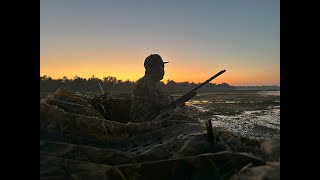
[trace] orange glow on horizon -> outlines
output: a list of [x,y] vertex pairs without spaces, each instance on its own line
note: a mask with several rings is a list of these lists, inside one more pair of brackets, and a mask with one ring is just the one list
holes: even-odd
[[[70,80],[77,76],[84,78],[89,78],[93,75],[98,78],[102,79],[104,77],[111,76],[115,77],[119,80],[124,80],[136,81],[144,75],[144,68],[139,66],[118,66],[106,68],[106,65],[102,65],[97,67],[88,65],[85,66],[85,68],[79,66],[71,68],[66,66],[65,67],[40,68],[40,76],[46,75],[51,77],[54,79],[62,78],[63,76],[67,76]],[[227,69],[226,68],[226,72],[210,82],[215,84],[227,83],[230,85],[240,86],[271,85],[275,85],[279,86],[279,82],[277,82],[278,76],[276,75],[272,77],[266,78],[261,74],[246,74],[242,72],[234,72]],[[169,68],[165,68],[166,73],[162,81],[167,84],[167,80],[173,80],[176,82],[189,82],[200,83],[206,80],[217,73],[223,69],[216,69],[211,72],[203,72],[199,70],[181,69]]]
[[[167,80],[173,80],[176,82],[190,82],[199,83],[204,81],[224,69],[227,71],[212,81],[210,82],[215,84],[226,83],[230,85],[239,86],[273,85],[280,86],[280,72],[279,67],[261,66],[245,65],[236,62],[233,64],[221,63],[225,59],[218,57],[214,57],[221,61],[205,61],[206,57],[175,55],[159,52],[164,60],[169,61],[169,63],[165,65],[165,75],[162,81],[167,84]],[[79,54],[73,53],[70,55],[62,54],[54,56],[47,54],[41,52],[41,59],[46,61],[40,62],[40,76],[46,75],[56,79],[66,76],[71,79],[77,76],[84,78],[89,78],[93,75],[98,78],[102,79],[103,77],[112,76],[120,80],[124,81],[128,80],[135,81],[142,77],[145,71],[143,65],[144,58],[148,56],[150,51],[143,52],[135,52],[122,54],[120,53],[77,53]]]

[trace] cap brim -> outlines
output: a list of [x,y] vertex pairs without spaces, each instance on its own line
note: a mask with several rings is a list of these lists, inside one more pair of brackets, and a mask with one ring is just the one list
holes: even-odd
[[163,62],[163,64],[168,63],[170,62]]

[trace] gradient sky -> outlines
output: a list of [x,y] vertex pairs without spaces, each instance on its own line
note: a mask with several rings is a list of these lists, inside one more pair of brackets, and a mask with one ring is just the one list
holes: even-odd
[[116,0],[112,1],[106,0],[40,0],[40,75],[47,75],[53,78],[60,78],[64,76],[72,78],[76,75],[87,78],[93,75],[100,78],[107,76],[114,76],[119,79],[135,81],[144,75],[143,61],[150,54],[157,53],[165,60],[170,62],[165,67],[166,74],[163,81],[165,82],[169,79],[179,82],[185,81],[194,82],[201,82],[222,70],[226,68],[226,72],[211,82],[216,83],[226,82],[231,85],[280,85],[280,0],[201,0],[197,1],[187,0]]

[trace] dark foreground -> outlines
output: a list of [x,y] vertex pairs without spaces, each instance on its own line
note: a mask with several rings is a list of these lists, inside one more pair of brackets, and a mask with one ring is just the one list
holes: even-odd
[[223,128],[211,127],[211,121],[204,124],[191,121],[188,117],[181,114],[176,114],[167,119],[157,122],[130,123],[127,118],[130,101],[127,97],[107,97],[103,103],[97,102],[102,96],[90,98],[78,93],[61,89],[45,99],[40,100],[40,179],[280,179],[280,140],[261,140],[240,136]]

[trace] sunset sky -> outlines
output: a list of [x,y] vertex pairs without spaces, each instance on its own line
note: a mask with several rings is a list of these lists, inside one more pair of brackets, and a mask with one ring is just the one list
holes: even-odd
[[211,82],[218,83],[226,83],[237,86],[244,85],[275,85],[280,86],[280,0],[201,0],[197,1],[189,0],[40,0],[40,75],[47,75],[53,78],[61,78],[65,76],[72,78],[77,75],[81,77],[87,78],[93,75],[100,78],[107,76],[114,76],[119,79],[135,81],[144,75],[143,61],[148,55],[156,53],[169,63],[165,65],[166,74],[163,80],[165,83],[169,79],[179,82],[185,81],[194,82],[202,82],[225,68],[226,72]]

